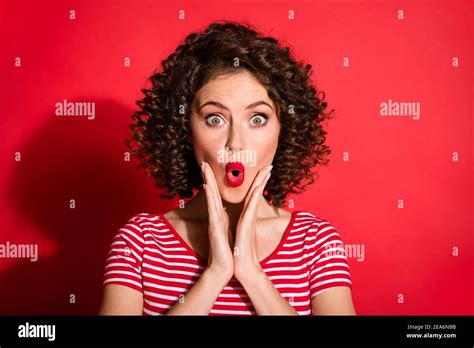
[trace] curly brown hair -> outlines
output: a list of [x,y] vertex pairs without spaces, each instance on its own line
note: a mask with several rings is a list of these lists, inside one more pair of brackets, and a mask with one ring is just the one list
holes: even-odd
[[[272,175],[267,184],[264,196],[270,204],[278,207],[285,204],[288,193],[299,194],[314,181],[311,168],[318,164],[326,164],[330,161],[325,157],[332,152],[325,143],[326,132],[322,125],[323,120],[333,117],[334,109],[328,114],[323,112],[327,106],[324,92],[317,92],[310,79],[312,73],[310,64],[305,65],[293,58],[289,47],[282,47],[275,38],[262,36],[251,24],[225,21],[212,23],[202,32],[189,34],[181,45],[161,63],[163,69],[160,73],[156,70],[149,79],[152,84],[151,89],[141,89],[145,97],[135,103],[142,109],[132,114],[131,133],[125,141],[132,155],[139,158],[141,166],[154,178],[157,187],[165,190],[166,194],[160,194],[161,198],[173,199],[177,194],[180,198],[190,198],[195,194],[194,189],[201,189],[203,182],[199,166],[195,158],[193,147],[189,140],[191,106],[195,95],[204,84],[217,75],[235,72],[245,69],[253,74],[267,90],[269,96],[277,106],[280,131],[277,150],[273,162]],[[322,93],[322,99],[317,97],[317,93]]]

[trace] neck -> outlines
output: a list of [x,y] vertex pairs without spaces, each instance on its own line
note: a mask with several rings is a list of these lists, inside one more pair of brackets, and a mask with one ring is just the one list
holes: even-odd
[[[199,218],[202,219],[208,220],[208,215],[206,195],[204,190],[200,190],[196,195],[196,196],[186,203],[187,208],[199,215]],[[229,224],[232,231],[235,231],[239,218],[243,211],[244,207],[245,199],[241,202],[237,203],[232,203],[222,200],[222,205],[225,209],[229,218]],[[278,215],[278,208],[271,206],[262,196],[260,203],[257,208],[257,219],[262,219]]]

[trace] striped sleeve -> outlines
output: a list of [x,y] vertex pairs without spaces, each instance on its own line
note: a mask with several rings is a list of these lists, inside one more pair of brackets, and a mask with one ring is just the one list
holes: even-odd
[[132,217],[124,226],[120,228],[118,232],[113,238],[109,251],[104,271],[103,286],[110,284],[117,284],[126,286],[136,290],[142,292],[142,276],[141,272],[144,242],[143,235],[136,217]]
[[325,219],[321,219],[311,227],[312,233],[310,238],[314,238],[314,245],[312,241],[311,255],[309,263],[309,276],[310,294],[311,298],[318,295],[327,289],[338,286],[347,286],[352,289],[350,270],[347,260],[344,243],[336,229]]

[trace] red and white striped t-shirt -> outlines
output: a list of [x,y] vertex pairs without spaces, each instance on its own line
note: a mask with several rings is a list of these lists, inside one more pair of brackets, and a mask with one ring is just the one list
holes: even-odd
[[[203,259],[186,243],[162,214],[139,213],[132,217],[118,232],[113,239],[105,266],[103,285],[112,284],[120,284],[136,290],[143,294],[143,315],[162,315],[178,301],[182,300],[185,294],[193,285],[207,266],[207,261]],[[261,262],[262,269],[282,296],[291,304],[300,315],[311,315],[311,299],[327,289],[337,286],[348,286],[352,288],[351,277],[344,246],[339,234],[326,219],[319,218],[309,212],[293,211],[291,219],[277,248]],[[237,279],[233,277],[217,298],[209,315],[256,315],[255,310],[245,290]]]

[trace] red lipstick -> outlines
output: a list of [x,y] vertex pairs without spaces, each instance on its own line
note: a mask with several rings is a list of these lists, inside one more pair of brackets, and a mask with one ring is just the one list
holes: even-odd
[[226,173],[226,179],[229,186],[233,187],[237,187],[241,185],[243,183],[245,175],[245,168],[242,163],[238,162],[228,162],[225,169]]

